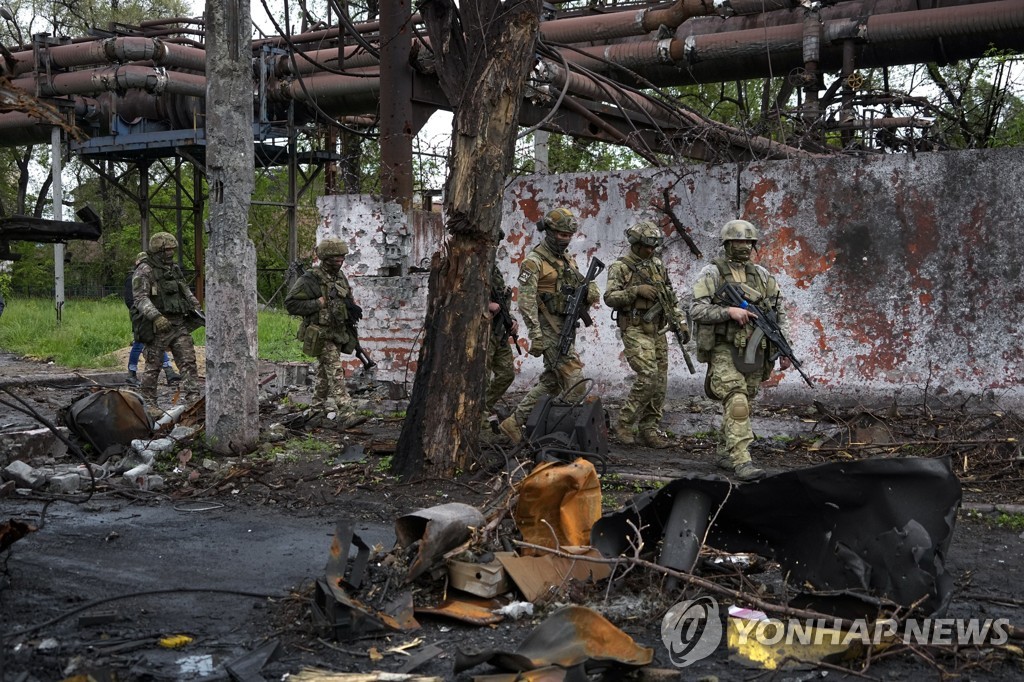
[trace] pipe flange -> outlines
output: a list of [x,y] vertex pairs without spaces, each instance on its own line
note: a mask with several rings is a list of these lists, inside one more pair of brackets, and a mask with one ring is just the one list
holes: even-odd
[[670,64],[674,63],[674,62],[671,56],[671,47],[674,39],[670,38],[657,41],[656,51],[658,59],[661,63]]

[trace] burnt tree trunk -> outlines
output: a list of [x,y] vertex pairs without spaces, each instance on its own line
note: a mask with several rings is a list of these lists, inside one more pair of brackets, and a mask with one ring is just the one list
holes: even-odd
[[428,0],[419,6],[431,39],[439,82],[454,110],[453,134],[445,197],[446,227],[450,237],[445,247],[432,261],[424,334],[415,379],[415,385],[394,458],[396,473],[407,478],[425,469],[435,475],[448,476],[467,468],[478,448],[478,434],[483,404],[483,376],[490,321],[485,315],[489,288],[489,277],[499,233],[504,185],[512,164],[518,117],[525,83],[531,65],[538,28],[540,2],[536,0],[463,0],[461,13],[451,0]]

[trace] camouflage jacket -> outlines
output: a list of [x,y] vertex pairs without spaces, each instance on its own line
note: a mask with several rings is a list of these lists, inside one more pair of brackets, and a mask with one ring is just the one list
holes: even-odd
[[[639,319],[649,309],[660,303],[665,310],[654,323],[660,327],[665,316],[673,314],[678,305],[675,293],[670,287],[666,269],[660,258],[653,256],[647,259],[642,259],[631,250],[618,259],[610,266],[604,299],[605,303],[617,311],[620,326],[628,319]],[[658,291],[658,300],[650,300],[637,296],[637,287],[642,284],[653,285]]]
[[[560,333],[568,297],[567,293],[582,284],[584,277],[580,272],[573,257],[567,253],[555,254],[543,241],[527,255],[523,262],[518,280],[519,284],[519,311],[522,316],[531,340],[535,340],[545,334]],[[592,305],[601,299],[596,283],[591,283],[588,288],[588,303]]]
[[734,343],[738,334],[749,334],[751,325],[742,328],[729,317],[728,306],[718,303],[714,298],[714,294],[725,281],[742,284],[758,293],[764,299],[759,305],[769,307],[775,312],[780,329],[788,337],[789,329],[783,298],[776,279],[762,266],[749,262],[744,264],[730,263],[722,253],[701,270],[694,285],[693,298],[690,309],[691,317],[697,328],[698,359],[706,362],[707,352],[717,343],[723,342]]
[[136,267],[132,279],[132,286],[134,309],[140,318],[151,321],[161,316],[183,316],[192,311],[200,308],[200,303],[188,287],[183,271],[175,264],[163,265],[151,257],[147,257]]
[[[347,342],[354,335],[355,323],[349,319],[347,303],[354,303],[350,285],[345,275],[341,270],[333,277],[324,272],[318,265],[306,270],[293,284],[285,299],[285,307],[290,314],[302,317],[304,327],[315,324],[324,328],[332,340],[342,343]],[[322,296],[327,302],[327,306],[321,309],[319,300]]]

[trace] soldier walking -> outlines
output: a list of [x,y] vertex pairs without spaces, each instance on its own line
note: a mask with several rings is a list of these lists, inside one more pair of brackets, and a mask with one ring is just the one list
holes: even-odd
[[495,418],[495,409],[498,402],[514,381],[515,376],[513,351],[509,343],[509,336],[518,336],[518,321],[512,318],[510,330],[502,316],[502,309],[511,316],[511,290],[506,284],[499,269],[496,264],[491,270],[490,285],[491,294],[488,305],[488,314],[493,318],[491,334],[487,353],[485,379],[486,387],[484,409],[483,413],[485,422]]
[[315,249],[320,264],[306,270],[293,284],[285,299],[285,307],[289,313],[303,318],[296,336],[303,341],[303,353],[318,358],[311,409],[320,412],[338,412],[340,428],[347,428],[363,420],[355,415],[355,407],[346,387],[345,372],[339,353],[352,354],[358,346],[357,325],[363,310],[355,303],[350,285],[341,267],[348,252],[348,245],[340,239],[326,238]]
[[638,426],[639,442],[644,446],[661,449],[671,445],[657,429],[662,417],[667,385],[668,359],[667,325],[669,315],[682,317],[675,294],[669,285],[665,266],[655,253],[664,240],[661,230],[651,221],[641,221],[625,231],[631,249],[610,266],[604,302],[612,308],[623,344],[625,358],[636,376],[612,433],[624,445],[637,444],[634,428]]
[[[566,308],[570,294],[585,281],[572,255],[565,252],[578,227],[577,219],[568,208],[556,208],[538,222],[538,228],[546,237],[524,258],[519,277],[519,311],[527,328],[531,355],[543,358],[544,369],[537,383],[520,402],[513,413],[500,424],[500,430],[515,443],[522,441],[522,429],[527,417],[542,396],[562,396],[569,401],[575,401],[585,393],[582,371],[583,366],[573,343],[566,354],[558,354],[558,339],[566,319]],[[587,302],[590,306],[599,302],[600,293],[596,284],[591,282],[588,288]]]
[[[760,307],[773,310],[784,336],[789,329],[777,280],[763,267],[749,260],[760,236],[754,225],[744,220],[731,220],[723,225],[719,235],[724,251],[700,272],[694,286],[691,316],[696,325],[697,359],[708,364],[705,391],[709,398],[721,402],[723,407],[722,436],[717,463],[720,468],[731,469],[740,481],[754,481],[764,476],[764,471],[753,464],[749,451],[754,436],[751,424],[751,405],[762,381],[769,377],[774,367],[772,352],[762,332],[752,325],[753,314],[744,308],[724,304],[716,298],[716,293],[725,282],[736,285]],[[782,355],[779,368],[786,371],[791,365],[790,359]]]
[[185,403],[195,402],[200,396],[196,356],[191,331],[199,326],[193,322],[193,312],[200,310],[200,303],[187,285],[183,272],[173,260],[179,243],[174,236],[166,232],[159,232],[151,236],[146,255],[137,266],[132,277],[133,301],[133,325],[137,330],[137,340],[145,344],[145,369],[142,375],[140,393],[149,406],[157,408],[157,382],[165,350],[170,350],[181,375],[181,385]]

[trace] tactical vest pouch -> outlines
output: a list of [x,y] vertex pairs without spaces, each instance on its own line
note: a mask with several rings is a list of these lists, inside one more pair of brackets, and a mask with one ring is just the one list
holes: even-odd
[[309,356],[316,357],[321,353],[323,349],[324,337],[323,328],[318,325],[310,324],[306,328],[303,340],[303,353]]
[[703,362],[710,362],[713,349],[716,343],[716,330],[715,325],[700,324],[696,326],[696,340],[698,361]]
[[340,344],[339,345],[339,350],[343,353],[347,354],[351,354],[355,351],[356,345],[356,341],[353,337],[349,336],[349,339]]
[[300,324],[297,331],[296,338],[300,341],[304,341],[307,327],[307,324],[304,319]]
[[758,328],[743,347],[730,346],[730,350],[736,370],[744,374],[763,373],[765,369],[765,348],[766,344],[763,333]]

